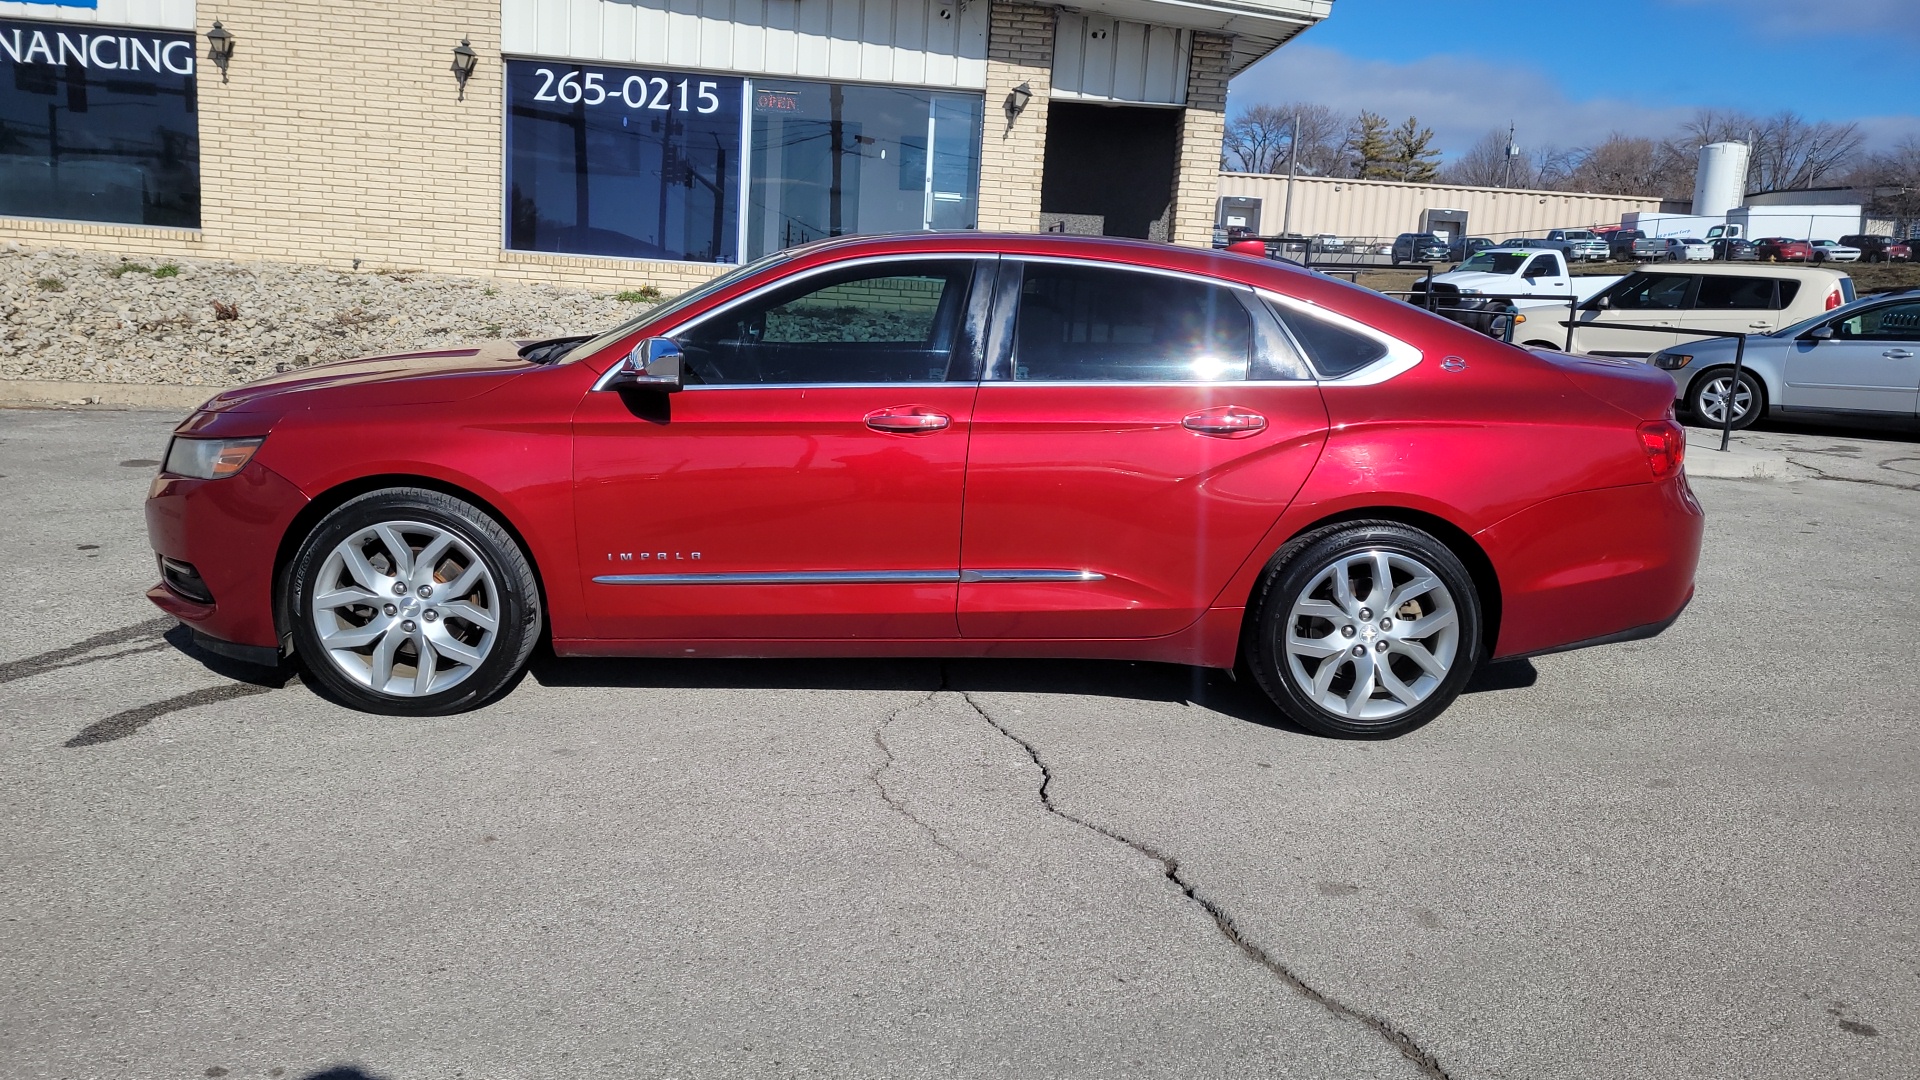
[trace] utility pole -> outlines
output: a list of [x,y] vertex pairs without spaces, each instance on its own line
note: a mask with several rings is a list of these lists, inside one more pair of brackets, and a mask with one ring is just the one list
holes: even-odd
[[1509,139],[1505,151],[1504,176],[1502,187],[1511,188],[1514,163],[1520,152],[1515,139],[1517,127],[1514,122],[1510,121]]
[[1285,249],[1286,237],[1291,235],[1291,213],[1298,162],[1298,140],[1300,132],[1300,115],[1296,111],[1289,148],[1289,172],[1284,205],[1281,235],[1282,253]]

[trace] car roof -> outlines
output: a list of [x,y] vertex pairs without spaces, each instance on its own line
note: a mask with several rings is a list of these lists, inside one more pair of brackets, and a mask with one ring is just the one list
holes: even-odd
[[1780,277],[1836,281],[1848,275],[1843,272],[1822,267],[1811,267],[1776,264],[1719,264],[1709,267],[1687,267],[1677,264],[1670,269],[1664,266],[1646,271],[1650,273],[1669,273],[1698,275],[1713,274],[1737,276]]

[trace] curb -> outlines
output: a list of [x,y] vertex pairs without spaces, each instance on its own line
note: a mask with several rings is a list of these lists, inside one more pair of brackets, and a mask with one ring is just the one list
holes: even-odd
[[219,392],[222,387],[68,381],[22,380],[0,379],[0,406],[99,406],[140,409],[191,411]]
[[1684,469],[1689,478],[1708,478],[1790,480],[1795,478],[1785,455],[1742,448],[1737,443],[1725,453],[1719,450],[1719,434],[1690,430]]

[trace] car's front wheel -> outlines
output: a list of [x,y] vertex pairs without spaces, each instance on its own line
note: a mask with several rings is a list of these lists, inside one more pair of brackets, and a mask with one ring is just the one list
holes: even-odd
[[441,492],[402,487],[369,493],[348,501],[323,518],[302,543],[287,576],[287,605],[296,651],[319,688],[345,704],[369,712],[397,715],[441,715],[481,707],[508,688],[524,669],[540,628],[539,594],[533,571],[517,543],[495,520],[471,504]]
[[1447,708],[1459,694],[1479,661],[1481,618],[1479,597],[1468,570],[1448,547],[1424,531],[1391,521],[1360,521],[1326,527],[1295,540],[1274,557],[1257,589],[1243,647],[1246,663],[1265,692],[1289,719],[1312,732],[1335,737],[1383,738],[1399,735],[1425,724]]
[[1764,392],[1757,378],[1748,370],[1739,372],[1738,391],[1734,392],[1734,372],[1730,367],[1705,373],[1695,380],[1687,399],[1688,411],[1695,420],[1706,425],[1718,427],[1725,425],[1729,400],[1733,411],[1732,427],[1737,430],[1749,427],[1759,418],[1764,403]]

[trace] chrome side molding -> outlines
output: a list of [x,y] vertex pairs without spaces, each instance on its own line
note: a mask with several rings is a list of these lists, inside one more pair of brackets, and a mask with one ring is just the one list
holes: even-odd
[[632,574],[595,576],[592,582],[605,585],[797,585],[1089,582],[1105,580],[1105,574],[1083,570],[1047,569],[948,570],[928,570],[765,572],[731,572],[680,574]]

